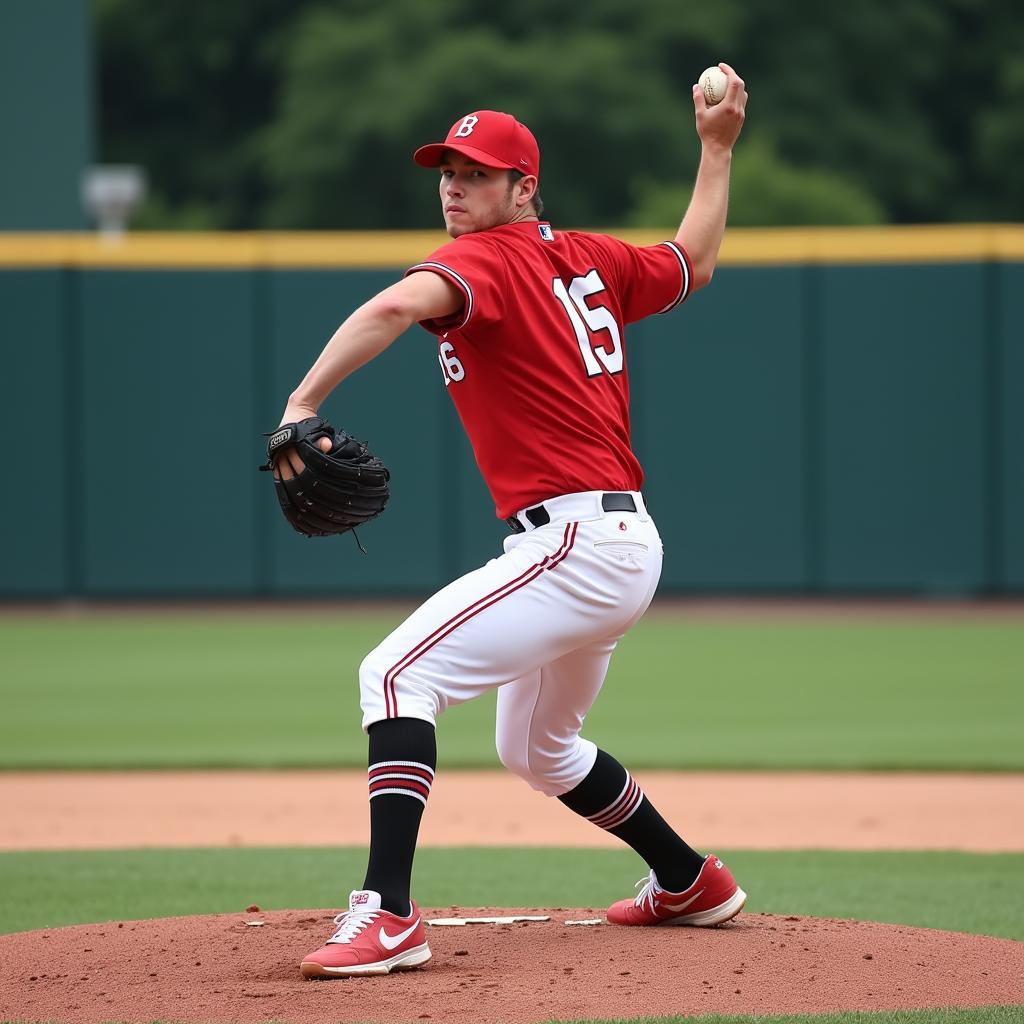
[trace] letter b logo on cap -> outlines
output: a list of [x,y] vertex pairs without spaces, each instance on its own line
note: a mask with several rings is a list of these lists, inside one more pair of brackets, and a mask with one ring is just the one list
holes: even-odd
[[465,138],[472,134],[474,128],[480,119],[473,115],[468,115],[463,120],[454,134],[455,138]]

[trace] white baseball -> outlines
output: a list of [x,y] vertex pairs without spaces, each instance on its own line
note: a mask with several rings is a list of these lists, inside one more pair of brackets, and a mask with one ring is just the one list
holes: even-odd
[[725,97],[728,81],[726,74],[717,67],[709,67],[700,75],[699,85],[704,94],[707,105],[712,106],[718,103]]

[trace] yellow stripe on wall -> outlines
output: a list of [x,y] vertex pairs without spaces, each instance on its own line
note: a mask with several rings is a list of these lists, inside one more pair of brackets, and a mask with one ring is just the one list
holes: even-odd
[[274,267],[372,268],[408,266],[448,240],[444,232],[258,233],[137,233],[110,240],[91,234],[0,234],[0,266],[14,267],[191,268],[220,269]]
[[[0,233],[0,268],[201,268],[224,269],[269,268],[399,268],[414,264],[449,239],[442,231],[377,232],[155,233],[134,232],[112,241],[93,234]],[[723,245],[719,265],[786,265],[816,263],[920,263],[1024,260],[1024,224],[964,224],[891,227],[728,229]],[[672,236],[669,230],[607,229],[607,233],[637,244],[651,244]]]
[[[911,263],[1013,261],[1024,259],[1024,224],[882,226],[838,228],[747,228],[727,229],[718,265],[780,265],[830,263]],[[649,244],[665,236],[647,231],[626,230],[612,233],[635,244]]]

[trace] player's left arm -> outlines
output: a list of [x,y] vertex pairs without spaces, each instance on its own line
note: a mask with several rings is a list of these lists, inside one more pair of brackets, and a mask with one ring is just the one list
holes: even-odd
[[701,159],[690,203],[674,239],[689,255],[693,270],[691,292],[709,283],[716,265],[726,223],[732,151],[744,121],[747,98],[744,82],[729,65],[722,63],[720,67],[728,79],[726,95],[720,103],[709,107],[699,85],[693,86],[696,129],[702,145]]

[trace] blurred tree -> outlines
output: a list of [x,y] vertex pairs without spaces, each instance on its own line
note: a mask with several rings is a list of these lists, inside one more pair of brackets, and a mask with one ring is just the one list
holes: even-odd
[[[1024,165],[1024,39],[1018,55],[1003,65],[998,83],[999,92],[1005,97],[1004,102],[990,107],[979,114],[977,125],[976,149],[980,175],[986,186],[985,195],[999,203],[1016,219],[1024,220],[1024,175],[1020,170]],[[966,212],[981,207],[980,196],[970,195],[960,202],[959,207]]]
[[737,150],[732,223],[846,223],[1024,219],[1024,186],[1016,168],[1024,150],[1024,23],[1015,0],[864,0],[848,5],[822,5],[812,0],[777,0],[771,5],[722,0],[713,5],[680,5],[677,0],[592,0],[586,5],[530,0],[485,10],[467,0],[229,0],[156,5],[138,0],[95,0],[99,43],[102,159],[144,163],[155,191],[142,216],[149,225],[312,228],[425,226],[439,223],[429,177],[409,160],[415,144],[441,137],[456,117],[481,106],[509,110],[531,125],[542,144],[544,201],[558,223],[596,226],[679,219],[698,156],[689,90],[699,70],[725,56],[745,76],[750,94],[748,129]]
[[568,47],[558,31],[546,31],[524,39],[505,34],[501,25],[475,28],[452,1],[445,5],[411,5],[398,25],[392,8],[375,8],[359,19],[337,9],[313,8],[299,21],[287,62],[280,115],[264,135],[268,173],[277,190],[266,223],[276,226],[299,223],[330,227],[362,227],[382,224],[435,225],[440,221],[429,178],[410,161],[414,145],[443,138],[454,119],[475,108],[510,110],[531,126],[541,145],[545,202],[561,223],[614,222],[627,206],[631,173],[652,158],[679,167],[696,148],[694,139],[665,127],[691,115],[658,70],[639,60],[609,32],[579,28]]
[[[1016,7],[1014,16],[997,20],[976,19],[970,28],[983,36],[975,50],[977,63],[956,94],[958,105],[969,108],[967,119],[974,129],[966,139],[952,140],[951,144],[964,145],[977,172],[977,186],[966,189],[957,199],[953,215],[986,220],[989,210],[998,209],[1005,219],[1024,220],[1024,145],[1024,20]],[[1005,58],[988,63],[983,55],[1005,53]],[[986,8],[979,1],[973,8]]]
[[143,0],[94,0],[98,50],[100,159],[109,163],[139,163],[147,169],[151,197],[134,224],[151,227],[245,228],[253,225],[266,198],[266,183],[252,136],[270,117],[287,36],[286,29],[296,10],[294,0],[225,0],[215,3],[148,3]]
[[[879,202],[855,181],[828,170],[795,167],[784,162],[767,143],[751,134],[735,155],[730,186],[729,223],[734,226],[809,225],[823,224],[840,225],[882,223],[884,212]],[[691,189],[689,183],[661,185],[649,181],[639,183],[636,192],[636,202],[626,222],[633,226],[674,230],[686,209]]]

